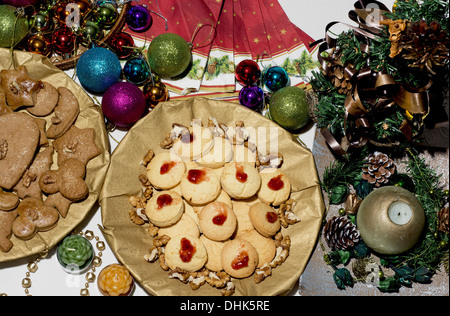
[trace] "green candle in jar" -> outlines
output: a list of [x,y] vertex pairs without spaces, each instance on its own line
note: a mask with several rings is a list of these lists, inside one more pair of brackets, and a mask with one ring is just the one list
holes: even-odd
[[79,235],[72,235],[67,237],[66,237],[58,247],[57,252],[57,256],[59,261],[63,267],[71,272],[80,271],[87,267],[91,263],[94,254],[92,245],[87,239]]

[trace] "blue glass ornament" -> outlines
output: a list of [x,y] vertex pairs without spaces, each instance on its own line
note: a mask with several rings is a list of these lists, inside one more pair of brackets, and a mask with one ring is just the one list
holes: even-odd
[[149,12],[147,8],[141,5],[136,5],[130,7],[127,12],[125,18],[126,22],[131,30],[137,32],[143,32],[149,29],[152,23],[152,17]]
[[111,51],[105,48],[99,47],[94,47],[83,53],[77,62],[76,71],[78,78],[82,86],[88,90],[95,93],[102,93],[112,85],[118,81],[121,75],[122,70],[119,58]]
[[289,84],[289,77],[286,71],[282,68],[278,66],[274,66],[264,71],[263,76],[263,81],[265,85],[271,92],[275,92],[285,87]]
[[257,86],[247,86],[243,88],[242,88],[239,94],[239,100],[240,104],[252,109],[256,111],[260,110],[263,103],[264,98],[264,94],[261,88]]
[[133,57],[127,61],[123,68],[123,74],[126,80],[136,85],[143,85],[151,78],[151,74],[150,69],[145,59],[141,57]]

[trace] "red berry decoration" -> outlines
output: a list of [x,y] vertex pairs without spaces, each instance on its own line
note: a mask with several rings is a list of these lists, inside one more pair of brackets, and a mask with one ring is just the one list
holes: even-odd
[[250,86],[256,84],[259,79],[260,79],[261,73],[260,69],[258,65],[255,61],[251,60],[244,60],[240,62],[236,68],[235,75],[237,81],[241,84],[245,86]]

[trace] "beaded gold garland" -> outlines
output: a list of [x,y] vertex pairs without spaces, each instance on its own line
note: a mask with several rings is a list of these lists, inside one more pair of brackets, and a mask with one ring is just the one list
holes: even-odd
[[[85,278],[87,282],[84,284],[84,288],[80,289],[80,296],[90,296],[89,288],[90,284],[95,282],[96,278],[96,269],[102,265],[102,258],[103,252],[106,248],[105,242],[100,240],[100,237],[96,236],[91,230],[87,230],[84,232],[78,232],[74,231],[71,235],[78,234],[85,237],[88,241],[96,240],[96,247],[99,253],[93,258],[92,265],[89,272],[87,272]],[[31,274],[36,272],[38,269],[38,264],[42,259],[46,258],[48,254],[48,250],[46,250],[39,254],[35,259],[30,261],[27,266],[27,271],[23,280],[22,278],[22,286],[26,295],[31,296],[29,288],[30,289],[32,285]],[[0,296],[7,296],[7,293],[0,293]]]

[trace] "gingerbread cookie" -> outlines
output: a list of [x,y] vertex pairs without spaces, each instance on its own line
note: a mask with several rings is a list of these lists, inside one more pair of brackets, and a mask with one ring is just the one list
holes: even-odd
[[62,196],[74,202],[79,201],[87,197],[89,190],[84,180],[86,169],[83,163],[76,159],[70,158],[63,162],[58,170],[50,170],[42,174],[39,181],[39,185],[42,191],[47,194],[53,194],[60,192]]
[[251,222],[256,230],[262,235],[266,237],[272,237],[280,230],[281,226],[279,218],[277,214],[270,206],[264,203],[260,202],[255,204],[250,207],[249,213],[249,217]]
[[20,179],[25,171],[33,160],[38,144],[40,136],[39,128],[32,117],[27,114],[14,112],[0,116],[0,187],[7,189],[11,189]]
[[60,214],[64,219],[67,215],[70,208],[70,206],[73,202],[63,196],[62,196],[60,192],[57,192],[59,193],[52,194],[48,196],[44,203],[46,206],[50,206],[55,208]]
[[222,265],[225,271],[231,276],[237,278],[245,278],[253,274],[258,264],[258,255],[255,249],[251,243],[246,240],[242,239],[235,239],[226,243],[222,250],[221,255],[221,259]]
[[28,76],[27,72],[24,66],[20,66],[15,69],[11,70],[1,70],[0,74],[2,87],[6,96],[6,100],[9,107],[13,110],[15,110],[23,106],[33,106],[33,98],[36,93],[40,90],[42,86],[40,81],[33,80],[32,78]]
[[199,238],[188,235],[180,235],[170,239],[165,248],[165,260],[170,269],[174,270],[178,268],[184,271],[193,272],[202,268],[205,264],[207,260],[207,252],[205,247]]
[[253,196],[259,190],[261,183],[261,179],[258,170],[254,167],[252,163],[236,162],[231,162],[224,166],[220,180],[222,187],[232,198],[237,199],[245,199]]
[[205,236],[212,240],[217,241],[222,241],[226,240],[232,236],[236,229],[237,224],[237,220],[235,215],[231,207],[224,203],[220,202],[212,202],[203,207],[203,208],[199,215],[199,222],[201,230]]
[[34,237],[37,232],[44,232],[53,229],[57,224],[59,217],[57,210],[52,207],[46,206],[44,204],[41,200],[35,198],[29,197],[22,200],[17,209],[18,215],[12,226],[12,231],[17,238],[24,240],[28,240]]
[[59,87],[58,90],[60,97],[57,105],[54,111],[54,115],[51,119],[51,125],[47,131],[47,137],[53,139],[61,137],[73,124],[76,120],[80,111],[79,104],[77,99],[73,93],[68,89],[64,87]]
[[291,189],[291,183],[288,177],[279,169],[265,169],[260,173],[261,179],[261,184],[260,188],[257,193],[260,200],[266,203],[274,206],[278,206],[287,201],[290,195]]
[[74,125],[61,137],[57,139],[53,142],[53,145],[58,154],[58,166],[60,166],[68,159],[74,158],[82,162],[86,166],[89,161],[101,154],[101,151],[95,142],[95,130],[92,128],[81,129]]
[[0,251],[3,252],[7,252],[13,247],[13,243],[9,240],[12,234],[12,226],[17,216],[17,210],[12,210],[14,211],[0,211]]
[[6,100],[6,96],[4,91],[1,85],[0,86],[0,116],[8,113],[12,113],[13,112],[11,108],[7,105]]
[[0,211],[8,211],[12,210],[17,207],[20,201],[19,198],[16,194],[8,192],[3,192],[3,191],[0,187]]
[[31,114],[35,116],[41,117],[45,116],[50,115],[58,104],[59,96],[58,90],[54,86],[47,82],[42,82],[41,88],[38,92],[33,95],[33,102],[34,106],[27,108],[27,111]]
[[53,163],[53,155],[54,151],[53,146],[50,146],[45,149],[37,154],[31,165],[25,172],[21,179],[14,188],[14,189],[22,199],[28,197],[28,196],[37,198],[42,199],[42,193],[41,189],[39,185],[39,180],[42,174],[50,170]]

